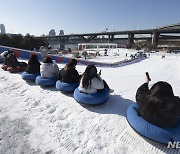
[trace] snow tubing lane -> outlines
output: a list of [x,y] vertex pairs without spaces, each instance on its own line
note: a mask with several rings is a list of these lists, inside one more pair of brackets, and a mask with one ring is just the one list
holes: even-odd
[[66,83],[59,80],[56,82],[56,89],[57,89],[63,92],[74,92],[74,91],[79,85],[79,83],[74,83],[76,82],[72,83]]
[[26,67],[27,66],[23,67],[15,67],[17,68],[8,67],[7,70],[8,71],[11,73],[13,73],[25,71]]
[[169,128],[165,128],[159,127],[150,123],[145,120],[139,115],[138,114],[136,110],[138,109],[138,105],[135,103],[133,104],[131,104],[128,108],[126,117],[128,122],[133,129],[138,133],[146,138],[147,138],[154,141],[165,144],[168,144],[168,142],[180,142],[180,118],[178,121],[177,125],[174,127]]
[[35,80],[37,76],[41,75],[39,74],[41,73],[30,74],[27,72],[23,72],[22,75],[22,79],[27,81],[28,80]]
[[52,86],[56,84],[57,79],[55,78],[44,78],[40,76],[37,76],[35,80],[36,84],[37,84],[41,86]]
[[109,93],[108,89],[105,89],[101,92],[96,93],[92,94],[88,94],[81,92],[77,87],[74,92],[74,98],[78,103],[86,105],[99,105],[105,103],[108,99],[109,97]]

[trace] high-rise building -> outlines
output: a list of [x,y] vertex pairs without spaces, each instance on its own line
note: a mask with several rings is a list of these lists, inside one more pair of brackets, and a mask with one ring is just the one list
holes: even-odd
[[49,32],[50,37],[51,36],[55,36],[56,34],[55,30],[53,29],[52,28]]
[[0,24],[0,33],[2,34],[6,34],[5,27],[3,24]]
[[60,30],[59,36],[60,35],[64,35],[64,30]]

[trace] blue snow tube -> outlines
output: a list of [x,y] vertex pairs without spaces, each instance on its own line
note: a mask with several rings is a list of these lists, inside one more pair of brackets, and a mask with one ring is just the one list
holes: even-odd
[[23,72],[22,75],[22,79],[26,80],[27,81],[35,81],[36,77],[40,75],[40,73],[30,74],[27,72]]
[[41,86],[52,86],[56,84],[57,79],[55,78],[44,78],[40,76],[37,76],[35,81],[36,83],[37,84]]
[[147,138],[154,141],[165,144],[168,144],[168,142],[180,142],[180,118],[178,121],[177,125],[174,127],[169,128],[165,128],[159,127],[150,123],[145,120],[137,113],[138,105],[135,103],[129,106],[127,110],[127,114],[126,117],[128,122],[133,129],[138,133],[146,138]]
[[66,83],[59,80],[56,82],[56,89],[57,89],[63,92],[74,92],[74,91],[79,85],[79,83],[74,83],[76,82],[72,83]]
[[104,103],[108,100],[109,96],[109,91],[108,89],[104,89],[103,91],[96,93],[92,94],[88,94],[81,92],[77,87],[74,92],[74,99],[81,104],[88,105],[99,105]]

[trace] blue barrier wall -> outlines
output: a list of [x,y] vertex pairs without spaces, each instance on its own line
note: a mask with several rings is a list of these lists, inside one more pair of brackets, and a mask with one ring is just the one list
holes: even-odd
[[[39,60],[42,60],[41,53],[33,51],[26,50],[22,49],[14,48],[4,46],[0,46],[0,53],[2,53],[2,52],[7,50],[12,49],[13,51],[16,55],[16,57],[25,59],[29,59],[29,58],[32,54],[36,54],[37,55]],[[118,62],[112,63],[106,63],[96,62],[85,60],[79,59],[75,59],[79,62],[78,63],[86,65],[91,64],[92,64],[100,66],[107,66],[111,67],[118,66],[118,65],[128,63],[138,59],[141,59],[139,58],[134,58],[136,59],[124,60]],[[69,58],[56,55],[47,55],[50,57],[54,60],[56,60],[56,62],[61,63],[67,63],[73,58]]]

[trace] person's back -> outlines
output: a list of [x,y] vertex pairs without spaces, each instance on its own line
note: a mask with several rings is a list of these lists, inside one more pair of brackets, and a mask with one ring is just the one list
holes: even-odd
[[99,79],[95,77],[91,79],[89,83],[91,84],[87,85],[89,86],[85,88],[84,86],[83,88],[83,76],[81,82],[80,80],[79,90],[85,93],[91,94],[99,92],[97,91],[103,89],[104,89],[104,84],[102,79],[100,77]]
[[30,60],[29,58],[28,64],[26,68],[26,72],[30,73],[31,74],[40,73],[40,65],[41,65],[37,57],[37,55],[31,55]]
[[145,83],[139,87],[136,93],[136,99],[137,103],[139,106],[139,112],[140,114],[143,118],[151,123],[161,127],[171,127],[175,126],[180,116],[180,98],[175,96],[174,96],[172,88],[167,82],[164,82],[160,81],[153,85],[151,89],[149,90],[148,86],[148,82],[146,83]]
[[9,53],[6,59],[7,59],[7,66],[10,67],[15,68],[19,66],[19,63],[14,53],[10,53],[10,55]]
[[7,65],[8,59],[8,55],[14,52],[10,49],[10,50],[2,52],[1,55],[1,56],[4,60],[4,65]]
[[90,93],[88,94],[97,93],[98,90],[103,89],[104,89],[104,83],[101,77],[97,74],[97,70],[95,66],[93,65],[88,65],[86,68],[85,72],[84,72],[80,81],[79,90],[85,93]]
[[59,75],[59,80],[63,81],[61,82],[71,83],[75,82],[79,82],[80,78],[80,76],[76,69],[75,68],[77,64],[77,61],[74,59],[73,59],[67,64],[66,64],[64,68],[60,70]]
[[57,64],[55,62],[53,63],[51,58],[50,57],[46,57],[44,62],[43,63],[40,67],[40,73],[42,77],[47,78],[54,78],[58,77],[59,68]]

